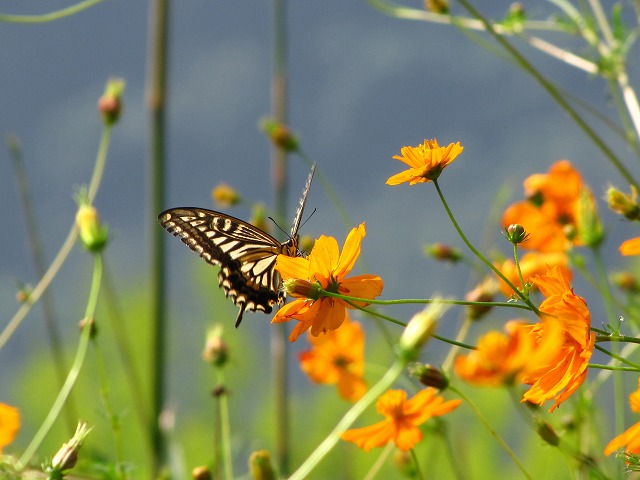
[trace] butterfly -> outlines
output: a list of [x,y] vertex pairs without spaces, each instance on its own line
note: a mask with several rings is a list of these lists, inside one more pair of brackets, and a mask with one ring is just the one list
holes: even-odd
[[208,263],[219,266],[218,281],[225,294],[239,307],[235,325],[239,327],[245,310],[270,313],[274,304],[284,304],[285,294],[280,288],[280,277],[274,268],[278,254],[294,257],[303,256],[298,247],[299,239],[298,233],[307,197],[315,170],[315,163],[311,169],[294,219],[289,239],[282,243],[260,229],[246,222],[226,214],[201,208],[182,207],[169,209],[159,214],[158,218],[160,225],[182,241]]

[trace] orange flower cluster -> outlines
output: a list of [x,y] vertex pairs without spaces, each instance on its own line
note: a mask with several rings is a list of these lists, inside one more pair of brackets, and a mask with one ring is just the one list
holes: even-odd
[[556,403],[549,409],[550,413],[576,391],[586,378],[588,363],[592,355],[595,342],[595,334],[590,332],[590,313],[583,298],[575,295],[559,267],[554,267],[542,275],[534,275],[532,280],[546,298],[539,308],[544,320],[531,326],[518,322],[509,322],[506,335],[499,332],[491,332],[481,338],[477,350],[455,360],[456,373],[462,378],[472,383],[491,386],[515,383],[524,383],[532,386],[523,394],[523,400],[541,405],[546,401],[554,399]]
[[330,331],[323,335],[317,336],[308,335],[308,337],[313,349],[301,353],[299,357],[301,369],[316,383],[331,384],[337,384],[338,391],[341,397],[349,401],[355,401],[363,396],[367,388],[363,377],[364,367],[364,331],[359,323],[350,321],[348,315],[339,329]]
[[502,225],[521,224],[530,235],[528,241],[523,243],[521,247],[541,252],[565,252],[578,241],[577,230],[577,221],[579,213],[582,193],[587,187],[583,185],[581,176],[568,160],[561,160],[551,166],[548,173],[530,175],[524,182],[524,188],[526,200],[515,203],[508,207],[503,216]]
[[[624,432],[613,439],[609,443],[605,448],[604,453],[605,455],[609,455],[620,448],[626,445],[625,452],[632,454],[640,455],[640,422],[638,422]],[[640,378],[638,384],[638,389],[629,396],[630,407],[633,412],[640,413]]]
[[15,437],[20,428],[20,414],[17,408],[11,406],[0,402],[0,455],[2,452],[2,448],[11,443]]
[[[341,326],[346,317],[346,308],[356,308],[343,300],[323,295],[321,290],[358,298],[372,299],[381,294],[384,285],[382,279],[376,275],[368,274],[347,278],[359,255],[362,240],[366,234],[364,222],[348,234],[341,254],[336,240],[332,237],[322,236],[317,239],[308,258],[279,255],[275,267],[281,275],[286,292],[298,299],[282,307],[273,318],[272,323],[285,322],[295,319],[300,322],[293,330],[289,338],[292,343],[299,335],[310,329],[313,336],[336,329]],[[353,303],[359,306],[365,306],[367,302]]]
[[[522,271],[523,281],[527,284],[533,275],[543,273],[547,267],[556,266],[561,268],[566,278],[571,278],[566,252],[574,246],[585,244],[593,246],[602,240],[602,231],[591,191],[582,181],[580,173],[566,160],[561,160],[552,165],[547,173],[530,175],[524,182],[524,191],[526,200],[517,202],[507,208],[502,219],[502,226],[517,224],[522,225],[527,233],[527,240],[519,244],[522,248],[532,251],[521,259],[520,267]],[[513,261],[506,261],[499,269],[514,285],[520,286],[520,279]],[[508,298],[515,293],[506,285],[501,285],[501,289]]]
[[377,411],[386,418],[382,421],[370,426],[346,431],[341,438],[347,441],[354,442],[359,447],[367,451],[373,448],[383,446],[393,441],[400,450],[407,451],[411,449],[422,439],[423,435],[419,427],[423,423],[432,417],[443,415],[457,408],[462,403],[459,399],[447,401],[442,397],[437,395],[437,391],[432,388],[424,388],[409,400],[405,391],[399,390],[389,390],[379,398],[376,404]]

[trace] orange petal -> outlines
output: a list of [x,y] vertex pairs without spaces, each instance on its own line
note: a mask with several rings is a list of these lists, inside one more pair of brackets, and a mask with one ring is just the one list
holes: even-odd
[[[340,282],[339,293],[345,295],[360,298],[372,299],[380,295],[383,289],[384,284],[381,278],[375,275],[370,274],[366,274],[343,279],[341,283]],[[356,302],[357,305],[361,306],[365,306],[366,302]]]
[[337,265],[333,272],[334,277],[338,280],[342,279],[347,274],[351,271],[361,251],[361,243],[366,234],[365,224],[361,223],[358,227],[351,230],[346,239]]
[[622,255],[625,256],[637,255],[640,254],[640,237],[636,237],[625,241],[620,245],[619,250]]
[[309,278],[309,260],[301,257],[291,257],[284,255],[278,255],[275,266],[275,268],[280,274],[282,279],[287,280],[293,278],[308,280]]
[[368,451],[373,448],[383,446],[393,439],[394,431],[392,422],[385,420],[382,421],[370,426],[362,428],[348,430],[341,435],[341,439],[355,443],[358,447]]
[[309,269],[310,274],[315,276],[311,280],[317,280],[322,284],[323,288],[327,286],[332,272],[339,260],[339,247],[335,238],[322,235],[316,241],[309,257],[310,264]]
[[[632,426],[624,432],[613,439],[608,444],[605,448],[604,453],[605,455],[609,455],[614,452],[620,448],[629,444],[635,439],[640,438],[640,422]],[[633,453],[640,453],[636,450],[637,451],[627,450]]]

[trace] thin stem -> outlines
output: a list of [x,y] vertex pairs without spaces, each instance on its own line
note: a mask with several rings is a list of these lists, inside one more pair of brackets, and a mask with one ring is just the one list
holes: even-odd
[[567,101],[548,79],[541,74],[526,58],[501,35],[497,32],[493,25],[476,9],[466,0],[458,0],[461,5],[473,16],[480,20],[484,24],[487,31],[517,62],[519,66],[532,76],[545,90],[551,97],[570,117],[607,158],[618,171],[621,176],[630,184],[639,189],[639,184],[630,172],[621,162],[615,154],[607,145]]
[[49,13],[38,15],[24,15],[4,14],[0,14],[0,22],[23,23],[41,23],[48,22],[64,18],[70,16],[99,3],[100,3],[104,0],[85,0],[74,5]]
[[164,463],[166,452],[166,443],[159,422],[165,399],[167,334],[166,327],[167,298],[166,291],[166,268],[164,235],[155,222],[156,215],[164,208],[166,184],[165,175],[165,109],[166,103],[167,61],[169,4],[169,0],[154,0],[149,3],[150,52],[148,76],[148,90],[147,97],[151,120],[151,173],[150,178],[151,210],[149,218],[153,219],[151,227],[151,307],[152,338],[151,359],[151,416],[149,425],[153,456],[153,477],[157,478]]
[[[234,480],[233,469],[230,420],[229,411],[228,391],[224,390],[221,394],[216,396],[220,421],[220,429],[222,453],[222,459],[224,474],[226,480]],[[224,372],[224,367],[216,368],[217,382],[224,389],[226,389],[226,382]]]
[[405,361],[398,359],[378,382],[367,391],[364,396],[349,409],[336,426],[316,449],[294,473],[289,478],[289,480],[301,480],[305,479],[315,467],[331,450],[338,442],[341,436],[364,411],[367,407],[375,402],[397,379],[402,373],[406,365]]
[[[27,171],[23,159],[22,150],[16,136],[7,137],[6,143],[14,167],[26,228],[26,235],[30,248],[37,277],[42,278],[46,272],[46,264],[40,240],[41,236],[32,201]],[[42,295],[42,306],[44,317],[44,321],[52,357],[54,369],[60,389],[64,384],[67,372],[67,363],[64,355],[60,332],[52,297],[46,289]],[[71,398],[65,408],[65,417],[69,434],[74,434],[77,416],[75,406]]]
[[[24,319],[32,307],[39,299],[46,290],[66,260],[73,247],[78,233],[75,221],[71,227],[69,233],[49,267],[38,283],[30,293],[28,301],[23,304],[9,322],[0,335],[0,351]],[[108,154],[109,142],[104,140],[110,138],[110,126],[105,126],[102,136],[97,155],[88,196],[88,202],[92,204],[102,179],[102,175]]]
[[363,480],[373,480],[376,476],[389,457],[391,453],[395,450],[395,444],[390,442],[383,450],[367,473]]
[[531,475],[528,472],[517,456],[500,435],[494,430],[475,404],[465,395],[459,390],[449,384],[449,389],[450,389],[461,397],[472,409],[480,421],[490,434],[510,457],[526,478],[532,479]]
[[94,254],[94,268],[91,286],[84,318],[86,322],[83,327],[81,334],[79,343],[74,360],[66,380],[45,420],[16,465],[16,469],[20,471],[26,466],[37,450],[58,417],[78,378],[85,360],[94,320],[96,307],[102,276],[102,258],[100,254]]
[[521,300],[535,313],[539,316],[540,314],[536,306],[521,292],[513,285],[509,279],[482,254],[473,246],[466,236],[457,222],[447,203],[436,179],[433,182],[441,201],[452,223],[458,234],[470,250],[493,272],[512,289]]
[[[274,377],[273,382],[273,388],[275,415],[275,430],[276,434],[275,445],[277,462],[281,475],[287,475],[289,468],[290,447],[289,434],[289,377],[287,367],[287,361],[289,346],[287,329],[285,324],[271,330],[271,359]],[[273,62],[271,76],[271,116],[281,125],[287,125],[287,43],[286,0],[272,0],[273,41],[272,46]],[[272,179],[275,211],[278,218],[282,221],[286,217],[287,207],[287,152],[282,148],[275,146],[272,150],[271,161]]]

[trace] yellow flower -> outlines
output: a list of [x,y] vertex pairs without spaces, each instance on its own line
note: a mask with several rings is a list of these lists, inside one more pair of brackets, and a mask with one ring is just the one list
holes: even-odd
[[350,321],[348,315],[340,328],[316,337],[309,335],[308,339],[312,346],[311,350],[302,352],[299,357],[301,369],[316,383],[337,384],[339,395],[347,401],[357,401],[366,391],[367,387],[363,378],[364,364],[364,331],[359,323]]
[[[621,434],[611,440],[604,450],[604,455],[609,455],[621,447],[626,446],[625,452],[632,454],[639,455],[640,453],[640,422],[638,422]],[[638,389],[629,396],[629,399],[631,410],[637,413],[640,413],[640,378],[638,384]]]
[[432,388],[425,388],[408,400],[406,392],[399,390],[389,390],[379,398],[376,404],[377,411],[386,418],[382,421],[367,427],[347,431],[340,437],[344,440],[356,443],[358,447],[368,451],[373,448],[384,446],[392,440],[400,450],[406,451],[410,450],[421,440],[423,435],[419,426],[430,418],[448,413],[460,405],[461,400],[453,400],[445,402],[443,397],[436,395],[437,391]]
[[[299,285],[301,282],[288,282],[291,278],[318,284],[324,291],[361,298],[372,299],[381,294],[384,285],[382,279],[375,275],[367,274],[346,278],[353,267],[360,253],[361,242],[366,234],[364,222],[348,234],[341,254],[336,240],[332,237],[322,236],[318,238],[308,258],[279,255],[275,267],[281,275],[285,285]],[[285,322],[295,319],[300,322],[293,330],[289,338],[292,343],[299,335],[310,329],[313,336],[317,336],[321,333],[337,329],[343,322],[346,316],[346,308],[355,308],[343,300],[325,296],[314,295],[309,298],[299,298],[281,308],[271,322]],[[357,306],[366,306],[367,302],[360,302]]]
[[579,388],[586,378],[588,365],[595,345],[595,333],[590,333],[590,313],[583,298],[575,295],[568,282],[558,267],[553,267],[544,275],[535,275],[532,280],[546,298],[539,308],[540,312],[557,321],[563,332],[562,346],[541,362],[537,369],[524,377],[523,382],[532,386],[523,396],[523,400],[542,405],[546,400],[555,399],[555,404],[549,409],[550,413]]
[[2,448],[12,442],[20,428],[20,414],[18,409],[9,405],[0,402],[0,455],[2,452]]
[[452,143],[445,147],[440,147],[436,139],[431,140],[424,140],[424,143],[415,147],[406,146],[401,148],[401,155],[392,158],[402,161],[411,168],[392,176],[385,183],[392,186],[407,182],[411,185],[418,183],[424,183],[438,178],[443,170],[463,151],[463,147],[458,143]]

